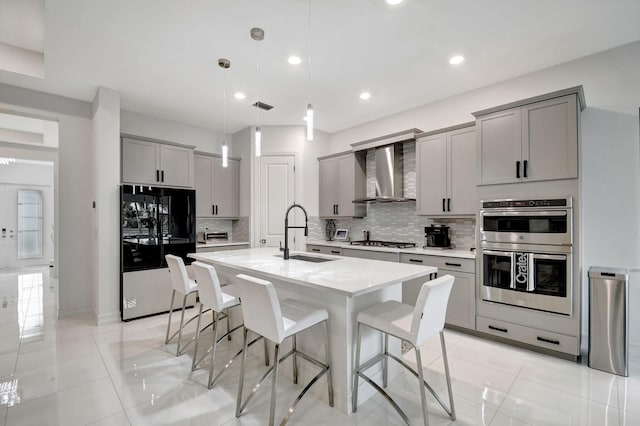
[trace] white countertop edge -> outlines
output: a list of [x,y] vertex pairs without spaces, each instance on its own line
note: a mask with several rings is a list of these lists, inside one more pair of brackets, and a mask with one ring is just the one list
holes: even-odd
[[366,246],[352,245],[348,242],[334,241],[308,240],[305,244],[314,245],[318,245],[332,247],[337,247],[358,250],[362,250],[397,253],[420,254],[434,256],[451,257],[458,258],[475,259],[476,257],[475,251],[456,249],[433,249],[416,247],[412,248],[373,247],[371,246]]
[[196,243],[196,248],[218,247],[230,246],[243,245],[247,245],[251,244],[248,241],[244,242],[233,242],[225,241],[227,242],[206,243]]
[[[327,291],[349,297],[353,297],[377,291],[390,286],[396,285],[415,278],[424,277],[426,282],[430,274],[437,273],[438,268],[431,266],[420,266],[421,272],[404,276],[402,280],[393,280],[381,283],[375,286],[365,288],[351,291],[308,282],[279,274],[272,273],[267,271],[241,266],[231,262],[227,262],[223,259],[212,259],[212,256],[218,257],[221,252],[213,253],[188,253],[188,257],[205,263],[212,262],[233,269],[242,269],[246,273],[254,273],[263,277],[270,278],[276,281],[280,281],[305,287],[317,290]],[[337,261],[343,261],[354,260],[361,261],[367,259],[358,259],[341,256],[336,256],[323,254],[319,255],[314,253],[313,257],[323,257],[335,259]],[[292,251],[290,255],[297,254],[307,254],[307,252]]]

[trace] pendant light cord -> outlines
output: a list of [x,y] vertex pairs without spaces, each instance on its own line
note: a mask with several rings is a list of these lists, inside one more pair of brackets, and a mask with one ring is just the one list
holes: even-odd
[[311,103],[311,0],[308,0],[308,31],[307,40],[308,62],[308,102]]

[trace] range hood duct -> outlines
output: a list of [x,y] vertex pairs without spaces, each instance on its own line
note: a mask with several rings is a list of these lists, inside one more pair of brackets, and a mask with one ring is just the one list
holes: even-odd
[[409,198],[403,197],[403,143],[398,142],[388,145],[375,148],[375,187],[376,193],[375,197],[360,198],[353,201],[355,203],[371,203],[415,201],[415,198]]

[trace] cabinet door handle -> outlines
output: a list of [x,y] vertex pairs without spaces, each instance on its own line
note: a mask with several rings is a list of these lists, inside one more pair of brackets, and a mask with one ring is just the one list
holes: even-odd
[[527,176],[528,160],[524,160],[523,165],[523,177],[525,178],[529,177]]
[[337,203],[336,208],[336,214],[339,215],[339,206]]
[[410,258],[409,261],[415,263],[423,263],[423,260],[421,259],[416,259]]
[[320,252],[320,249],[314,248],[310,249],[315,252]]
[[499,331],[505,333],[507,333],[509,329],[496,327],[495,326],[489,325],[488,328],[492,330]]
[[443,212],[447,211],[445,209],[445,198],[443,198],[442,201],[442,210]]
[[218,215],[219,213],[219,206],[217,205],[215,205],[215,214]]
[[160,180],[160,170],[157,169],[156,172],[156,181],[159,182]]
[[520,179],[520,161],[516,161],[516,178]]
[[161,182],[164,182],[164,170],[161,170]]
[[331,253],[334,254],[340,254],[341,252],[337,250],[331,250]]
[[449,198],[447,198],[447,211],[449,212],[451,211],[450,206],[451,199]]
[[445,262],[445,265],[450,266],[460,267],[463,265],[460,263],[455,263]]
[[212,204],[212,215],[215,215],[215,205]]
[[560,343],[558,340],[554,340],[545,338],[538,336],[537,335],[537,340],[543,342],[552,344],[556,345],[560,345]]

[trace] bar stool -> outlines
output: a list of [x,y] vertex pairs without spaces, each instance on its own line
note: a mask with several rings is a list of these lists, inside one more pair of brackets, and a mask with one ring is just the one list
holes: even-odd
[[[244,319],[244,347],[241,371],[236,404],[236,417],[240,416],[243,410],[267,377],[272,374],[272,389],[270,405],[269,426],[274,425],[278,365],[293,354],[293,369],[294,383],[297,383],[297,357],[300,357],[321,368],[320,372],[313,378],[309,382],[295,400],[280,423],[284,425],[292,415],[301,399],[311,387],[326,373],[327,377],[329,404],[332,408],[334,404],[330,365],[330,358],[328,324],[328,312],[324,309],[317,309],[296,301],[289,299],[279,302],[274,286],[271,282],[242,274],[237,275],[239,282],[242,302],[241,306]],[[274,363],[255,386],[244,402],[242,400],[247,351],[247,335],[248,329],[275,343],[274,358]],[[296,346],[295,339],[297,334],[319,323],[324,323],[326,364],[298,350]],[[280,345],[287,337],[292,337],[292,350],[279,359],[279,353]]]
[[[185,346],[181,348],[181,343],[183,330],[188,324],[200,315],[195,315],[184,324],[184,319],[187,297],[192,294],[197,292],[197,287],[196,282],[188,277],[185,265],[182,258],[168,253],[165,258],[168,265],[171,281],[173,288],[170,307],[169,308],[169,315],[165,343],[166,345],[178,334],[178,343],[176,352],[176,356],[181,355],[189,344],[195,340],[191,339]],[[177,292],[183,296],[180,325],[178,329],[174,334],[170,336],[171,319],[173,310],[174,300]]]
[[[242,351],[237,352],[235,356],[230,360],[227,363],[217,375],[213,379],[213,374],[216,351],[218,343],[226,338],[230,340],[231,334],[238,329],[242,328],[242,324],[231,329],[229,323],[229,309],[240,305],[240,299],[221,291],[221,285],[214,266],[195,261],[192,266],[196,279],[200,302],[200,306],[192,366],[192,371],[196,369],[198,365],[210,351],[206,353],[197,361],[197,354],[201,331],[200,326],[202,313],[204,308],[211,310],[213,315],[213,329],[214,333],[213,344],[210,350],[211,354],[211,360],[209,370],[208,388],[211,389],[217,380],[232,363],[235,358],[240,355]],[[227,318],[227,331],[222,336],[218,337],[220,320]],[[265,365],[269,365],[267,346],[265,340]],[[247,344],[250,346],[261,338],[260,337]]]
[[[453,421],[456,418],[443,330],[448,300],[454,280],[454,276],[446,275],[422,284],[415,307],[395,301],[387,301],[367,308],[359,312],[357,316],[357,342],[353,378],[352,401],[352,411],[357,412],[357,398],[359,377],[361,377],[378,391],[383,394],[406,423],[410,424],[408,417],[386,391],[362,372],[382,360],[383,387],[387,387],[388,358],[394,359],[418,378],[420,385],[420,391],[424,424],[428,426],[428,417],[425,387],[431,392]],[[450,409],[446,407],[434,390],[424,379],[419,346],[439,331],[449,397]],[[384,352],[360,365],[361,333],[364,325],[384,333]],[[417,371],[410,366],[400,358],[388,352],[388,336],[393,336],[412,345],[416,355]]]

